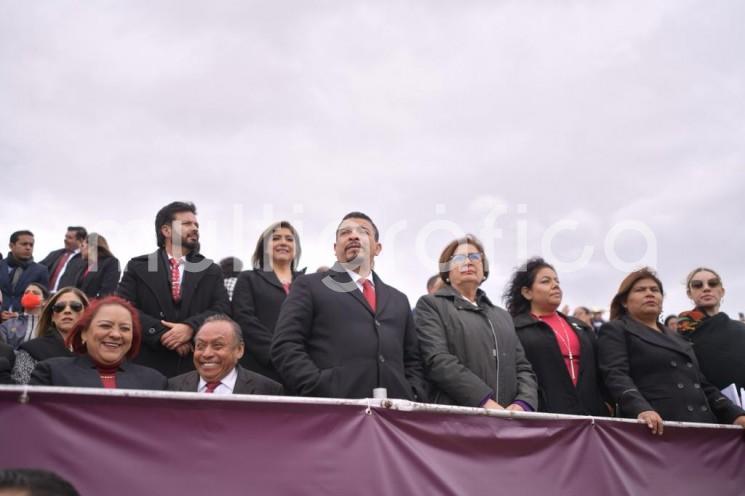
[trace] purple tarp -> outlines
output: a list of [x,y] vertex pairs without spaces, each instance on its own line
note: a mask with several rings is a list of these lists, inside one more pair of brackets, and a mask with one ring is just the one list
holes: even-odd
[[0,388],[0,467],[34,467],[51,469],[71,481],[84,496],[151,495],[335,495],[352,496],[509,494],[580,495],[606,494],[745,495],[745,435],[743,429],[668,425],[663,437],[652,436],[644,425],[621,421],[523,414],[512,417],[473,415],[474,409],[438,409],[405,402],[393,402],[390,408],[367,406],[367,402],[306,401],[294,399],[200,397],[167,393],[76,392],[29,388],[27,396],[18,388]]

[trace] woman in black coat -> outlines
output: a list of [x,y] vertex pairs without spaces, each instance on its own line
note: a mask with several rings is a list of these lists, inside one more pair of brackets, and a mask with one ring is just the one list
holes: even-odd
[[142,339],[142,332],[137,311],[126,301],[116,296],[109,296],[94,301],[81,317],[67,341],[78,356],[52,358],[38,363],[32,372],[30,385],[39,385],[117,389],[137,389],[166,390],[167,380],[159,371],[129,362],[138,354]]
[[721,394],[717,388],[709,383],[700,371],[691,345],[674,332],[659,324],[663,295],[662,283],[651,269],[643,268],[628,275],[622,282],[611,304],[611,321],[603,325],[599,332],[599,363],[606,385],[622,416],[639,419],[648,425],[653,433],[662,434],[662,420],[714,423],[732,423],[745,426],[745,412]]
[[84,263],[75,279],[75,286],[82,290],[90,298],[99,298],[116,292],[121,273],[119,260],[112,255],[105,237],[91,232],[81,245],[81,255]]
[[608,416],[611,412],[605,401],[604,390],[597,366],[597,345],[594,331],[582,322],[557,311],[562,301],[562,292],[557,275],[553,267],[541,258],[534,258],[514,272],[505,294],[506,306],[513,318],[517,333],[538,380],[539,403],[538,410],[545,412],[581,415]]
[[252,259],[253,270],[241,272],[235,286],[232,302],[232,316],[241,328],[245,343],[245,352],[239,363],[246,368],[279,382],[282,382],[271,361],[270,349],[275,327],[281,306],[289,292],[292,282],[305,271],[298,272],[297,267],[301,254],[300,240],[294,227],[288,221],[280,221],[269,226],[262,234],[258,240]]
[[734,383],[738,391],[745,386],[745,323],[732,319],[719,309],[725,292],[722,280],[718,273],[712,269],[700,267],[689,273],[686,283],[688,295],[695,305],[694,309],[681,313],[678,318],[678,330],[683,337],[694,344],[694,350],[703,373],[711,383],[721,390]]

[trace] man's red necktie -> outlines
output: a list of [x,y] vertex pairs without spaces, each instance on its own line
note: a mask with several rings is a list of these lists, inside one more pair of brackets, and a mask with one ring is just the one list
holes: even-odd
[[363,291],[363,295],[373,311],[376,311],[376,301],[375,290],[371,282],[367,278],[362,280]]
[[170,259],[171,271],[171,288],[173,301],[177,303],[180,301],[181,297],[180,283],[179,264],[179,260],[174,258]]

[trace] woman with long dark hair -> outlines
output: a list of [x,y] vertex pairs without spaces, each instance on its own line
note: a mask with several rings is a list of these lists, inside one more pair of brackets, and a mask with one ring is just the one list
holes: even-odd
[[537,376],[539,399],[538,411],[580,415],[606,416],[611,413],[604,401],[603,387],[597,367],[597,345],[594,330],[581,321],[559,312],[563,294],[555,268],[540,258],[532,258],[514,272],[504,295],[507,309],[513,318],[518,337]]
[[242,366],[279,382],[282,382],[271,361],[270,350],[272,339],[280,308],[290,290],[293,281],[305,272],[297,269],[301,253],[300,239],[296,230],[288,221],[280,221],[269,226],[258,239],[252,258],[253,270],[245,271],[239,275],[233,292],[232,309],[233,318],[240,326],[244,336],[246,349],[241,361]]

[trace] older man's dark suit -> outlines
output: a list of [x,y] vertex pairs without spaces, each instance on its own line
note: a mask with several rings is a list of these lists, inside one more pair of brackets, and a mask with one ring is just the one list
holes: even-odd
[[371,397],[374,388],[385,387],[389,397],[426,401],[426,390],[419,350],[419,345],[408,300],[404,294],[384,283],[374,273],[377,312],[372,310],[347,272],[337,264],[330,272],[307,275],[297,279],[281,309],[272,344],[272,360],[286,387],[296,394],[308,396],[351,398]]
[[[186,323],[196,331],[208,316],[220,313],[229,313],[229,302],[220,268],[200,254],[191,254],[186,257],[187,262],[205,264],[204,270],[192,271],[185,268],[181,286],[181,301],[176,305],[171,295],[170,270],[167,266],[167,256],[164,250],[159,250],[153,254],[137,257],[130,260],[118,288],[118,294],[133,303],[138,310],[143,330],[143,346],[135,362],[157,369],[169,378],[194,369],[192,354],[182,357],[175,351],[170,350],[161,344],[160,339],[168,329],[161,324],[161,320],[177,323]],[[148,259],[152,256],[156,257],[157,271],[148,272]]]
[[[245,369],[239,365],[236,368],[238,374],[234,388],[233,394],[283,395],[284,391],[282,385],[272,380],[261,375]],[[191,371],[168,380],[168,389],[173,391],[192,392],[197,392],[200,378],[197,371]]]
[[[39,362],[32,373],[30,385],[48,385],[74,387],[81,387],[104,388],[98,370],[88,355],[82,355],[74,357],[60,357],[52,358]],[[134,389],[165,390],[167,386],[167,379],[156,370],[124,361],[119,367],[116,373],[116,383],[117,389]]]

